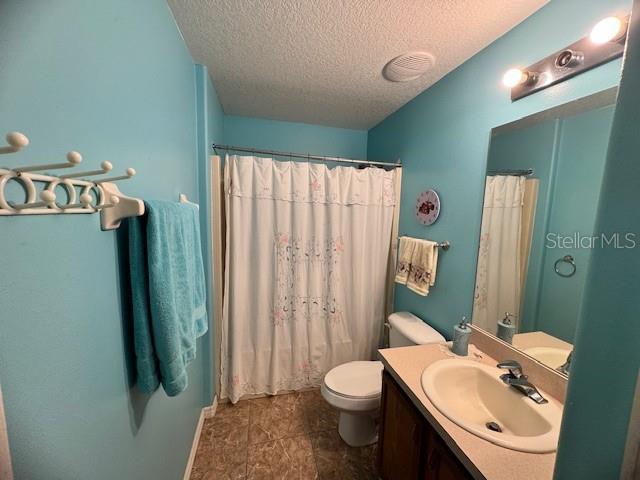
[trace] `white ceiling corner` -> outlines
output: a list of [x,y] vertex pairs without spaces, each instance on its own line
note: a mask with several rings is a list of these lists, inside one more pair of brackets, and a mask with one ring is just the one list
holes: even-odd
[[[230,114],[359,129],[372,127],[543,6],[547,0],[218,0],[167,0],[194,60],[207,66],[225,113]],[[417,80],[405,83],[392,83],[383,78],[382,69],[389,60],[409,50],[425,50],[436,56],[435,67]]]

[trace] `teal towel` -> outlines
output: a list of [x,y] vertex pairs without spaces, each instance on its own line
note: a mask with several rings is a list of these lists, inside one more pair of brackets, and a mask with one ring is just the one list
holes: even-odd
[[196,340],[208,330],[205,281],[200,239],[198,209],[193,205],[162,201],[145,201],[146,215],[129,219],[129,248],[137,379],[139,389],[147,394],[155,391],[161,382],[167,395],[174,396],[185,390],[188,384],[186,367],[196,356]]

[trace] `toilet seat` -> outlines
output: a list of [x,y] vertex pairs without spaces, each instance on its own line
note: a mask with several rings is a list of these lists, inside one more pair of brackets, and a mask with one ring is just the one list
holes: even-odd
[[368,411],[377,409],[380,403],[382,384],[382,376],[383,364],[379,361],[354,361],[337,366],[325,375],[321,390],[323,397],[331,404],[338,409],[352,411]]
[[[358,447],[374,444],[377,440],[377,421],[382,393],[382,376],[383,364],[378,361],[354,361],[337,366],[327,373],[321,386],[321,394],[330,405],[339,410],[338,434],[349,446]],[[398,312],[390,315],[388,319],[391,326],[389,334],[389,342],[392,347],[412,346],[417,344],[444,343],[446,339],[422,320],[408,312]]]

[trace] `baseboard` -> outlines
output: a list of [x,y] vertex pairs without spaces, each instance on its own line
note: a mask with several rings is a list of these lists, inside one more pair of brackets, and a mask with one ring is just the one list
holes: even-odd
[[206,418],[210,418],[214,416],[216,412],[218,404],[218,399],[217,395],[215,396],[211,406],[205,407],[203,409],[205,419]]
[[218,402],[216,395],[211,406],[204,407],[201,411],[195,431],[191,449],[184,475],[183,480],[189,480],[190,478],[195,459],[199,441],[205,419],[213,417],[216,411]]

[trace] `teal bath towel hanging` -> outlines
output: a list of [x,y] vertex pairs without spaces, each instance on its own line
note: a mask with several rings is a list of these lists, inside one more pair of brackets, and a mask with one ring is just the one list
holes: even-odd
[[185,390],[188,384],[186,367],[196,356],[196,339],[206,333],[208,327],[204,270],[201,250],[198,211],[194,205],[163,201],[145,201],[146,212],[145,216],[129,218],[129,248],[137,377],[138,388],[146,394],[155,391],[161,382],[167,395],[174,396]]

